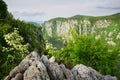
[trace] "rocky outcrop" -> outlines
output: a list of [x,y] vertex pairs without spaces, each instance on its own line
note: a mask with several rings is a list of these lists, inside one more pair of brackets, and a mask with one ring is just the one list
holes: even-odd
[[61,19],[57,18],[59,19],[55,19],[48,21],[46,21],[43,25],[43,30],[44,34],[47,34],[47,36],[54,37],[54,35],[55,35],[67,38],[70,36],[70,30],[74,28],[76,25],[78,29],[78,33],[81,34],[86,34],[87,35],[93,33],[98,29],[101,28],[105,28],[109,27],[109,25],[113,22],[110,20],[105,20],[107,19],[99,20],[94,21],[94,24],[93,21],[84,19],[78,19],[80,20],[76,19],[66,19],[68,20],[64,19]]
[[[109,31],[108,30],[110,29],[112,22],[112,21],[113,20],[104,18],[102,19],[98,17],[89,17],[89,19],[85,19],[85,15],[84,18],[81,18],[81,16],[76,17],[78,18],[71,17],[73,18],[58,18],[52,19],[48,21],[46,21],[42,24],[42,28],[44,39],[46,39],[48,42],[54,44],[52,45],[58,49],[62,48],[67,42],[71,37],[72,39],[72,31],[75,27],[76,28],[76,32],[81,35],[84,34],[82,35],[87,35],[87,36],[91,34],[96,36],[98,35],[102,36],[96,39],[102,38],[101,39],[106,37],[108,36],[104,33],[103,32],[103,31],[107,31],[108,34]],[[109,42],[104,40],[105,42],[113,46],[113,45],[116,46],[116,45],[111,42],[108,43]],[[111,37],[113,37],[111,33],[110,36]],[[60,44],[61,44],[61,46],[57,46]],[[111,32],[113,32],[112,30]],[[116,32],[115,34],[117,34]]]
[[59,64],[55,62],[55,57],[51,57],[50,59],[46,58],[48,57],[44,55],[40,57],[37,52],[34,51],[32,52],[27,56],[26,57],[26,58],[22,60],[22,62],[11,71],[10,71],[9,75],[3,80],[117,80],[116,77],[113,77],[109,75],[103,76],[105,75],[101,75],[101,74],[90,67],[86,67],[85,65],[81,64],[77,65],[70,70],[66,68],[64,64],[60,64],[59,66]]
[[48,21],[43,24],[43,29],[44,29],[43,33],[44,31],[46,35],[46,32],[48,36],[54,37],[55,33],[57,36],[65,37],[66,38],[70,36],[70,33],[69,33],[71,29],[72,29],[76,26],[78,26],[78,30],[80,34],[83,33],[87,34],[89,31],[87,31],[92,29],[90,29],[91,25],[91,22],[88,20],[75,20],[69,19],[71,20],[64,20],[66,21],[60,20],[53,21],[55,20],[51,21]]

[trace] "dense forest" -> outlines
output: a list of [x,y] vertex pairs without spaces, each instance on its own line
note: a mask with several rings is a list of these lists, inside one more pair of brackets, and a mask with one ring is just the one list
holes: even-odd
[[[10,70],[11,70],[17,65],[18,65],[23,58],[32,51],[35,50],[39,52],[39,55],[43,55],[42,54],[49,56],[47,57],[55,56],[58,62],[60,63],[64,63],[68,68],[72,68],[75,65],[80,63],[91,67],[95,69],[101,73],[105,75],[108,74],[115,76],[117,76],[118,79],[120,79],[120,48],[117,46],[113,48],[109,47],[111,46],[104,42],[103,43],[103,39],[99,38],[100,39],[95,39],[95,35],[91,34],[88,35],[84,34],[78,34],[77,29],[77,27],[75,27],[68,32],[71,34],[70,37],[67,37],[66,41],[62,48],[60,46],[59,49],[58,49],[50,43],[49,44],[48,38],[52,40],[51,41],[56,39],[59,38],[59,40],[62,44],[62,38],[58,36],[59,37],[50,38],[50,37],[43,39],[42,27],[38,25],[35,25],[31,23],[27,23],[18,19],[15,19],[11,13],[7,10],[7,4],[2,0],[0,0],[0,79],[3,79],[5,76],[9,74]],[[76,15],[74,18],[78,18]],[[55,33],[54,36],[56,36]],[[57,45],[58,46],[61,44]]]
[[27,23],[23,21],[18,20],[20,19],[15,19],[11,13],[9,12],[8,12],[7,8],[7,4],[2,0],[0,0],[0,79],[4,78],[9,72],[12,69],[17,65],[18,65],[21,60],[30,52],[34,50],[38,51],[39,53],[43,54],[43,53],[45,49],[45,43],[42,36],[41,27],[39,25],[35,25],[31,23]]
[[49,55],[53,55],[58,59],[56,60],[60,63],[64,63],[68,68],[71,68],[77,64],[80,64],[81,63],[85,65],[90,66],[95,69],[101,73],[105,75],[108,74],[110,74],[118,77],[119,79],[120,71],[120,55],[119,57],[120,51],[119,53],[120,48],[115,48],[111,49],[108,44],[103,44],[102,39],[98,39],[96,40],[94,36],[95,35],[90,35],[88,36],[84,35],[80,35],[76,33],[76,28],[72,30],[72,38],[69,38],[66,46],[62,48],[59,50],[56,49],[58,48],[53,47],[53,45],[49,43],[46,43],[46,48],[48,52]]
[[45,40],[47,40],[46,47],[50,55],[54,55],[59,63],[63,63],[66,64],[67,67],[71,68],[77,64],[79,64],[81,63],[85,65],[90,66],[98,71],[103,74],[109,74],[117,76],[119,79],[120,77],[120,40],[119,36],[120,32],[120,19],[117,17],[120,17],[120,13],[116,13],[116,14],[105,16],[97,16],[99,17],[90,16],[78,15],[71,17],[66,18],[60,17],[52,19],[49,20],[44,22],[42,25],[43,35]]

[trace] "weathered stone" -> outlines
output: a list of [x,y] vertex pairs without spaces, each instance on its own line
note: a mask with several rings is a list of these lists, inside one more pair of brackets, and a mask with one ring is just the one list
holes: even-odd
[[68,68],[67,70],[64,64],[61,64],[60,67],[66,79],[67,80],[74,80],[74,78],[72,73]]
[[50,63],[54,63],[55,61],[55,57],[53,55],[49,60]]
[[15,77],[15,76],[18,72],[17,73],[18,67],[17,65],[12,71],[11,70],[9,76],[11,77]]
[[88,67],[90,71],[90,77],[95,80],[103,80],[101,79],[105,80],[103,78],[105,77],[90,67]]
[[76,65],[72,70],[73,75],[75,79],[76,80],[117,80],[116,77],[109,76],[105,76],[105,77],[90,67],[86,67],[85,65],[81,64],[80,65]]
[[17,73],[15,77],[10,80],[23,80],[23,75],[21,73]]
[[46,68],[42,62],[38,61],[34,61],[30,67],[25,71],[24,76],[24,80],[32,80],[30,79],[37,80],[50,80],[48,75],[47,72]]
[[51,63],[48,68],[48,72],[51,79],[52,80],[64,80],[64,75],[60,67],[57,63]]
[[115,77],[109,76],[111,75],[106,75],[104,78],[104,80],[117,80],[117,78]]
[[40,57],[37,52],[33,52],[31,53],[23,59],[19,65],[14,68],[4,80],[117,80],[117,78],[109,75],[104,76],[102,75],[98,72],[90,67],[88,67],[82,64],[77,65],[71,70],[67,69],[64,64],[60,64],[59,66],[59,64],[55,62],[55,57],[53,57],[48,60],[47,56],[43,55],[40,59]]
[[20,64],[20,65],[25,64],[29,64],[30,66],[32,62],[38,60],[39,62],[40,58],[39,54],[35,51],[34,51],[32,52],[24,58]]
[[25,71],[29,66],[29,64],[27,62],[26,64],[22,64],[18,66],[17,72],[24,73]]
[[41,60],[47,68],[49,65],[49,61],[47,57],[48,56],[42,55]]
[[6,76],[4,80],[10,80],[11,79],[9,75],[7,76]]

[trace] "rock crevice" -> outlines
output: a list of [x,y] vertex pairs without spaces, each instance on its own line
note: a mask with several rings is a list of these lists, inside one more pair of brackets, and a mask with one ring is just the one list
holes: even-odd
[[90,67],[88,67],[82,64],[77,65],[70,70],[66,68],[64,64],[60,64],[60,66],[56,61],[55,63],[55,58],[53,57],[49,58],[51,59],[46,58],[48,57],[44,55],[41,57],[39,56],[37,52],[34,51],[32,52],[21,61],[21,63],[12,70],[11,70],[9,74],[4,80],[117,80],[117,78],[112,76],[108,75],[105,76],[96,71]]

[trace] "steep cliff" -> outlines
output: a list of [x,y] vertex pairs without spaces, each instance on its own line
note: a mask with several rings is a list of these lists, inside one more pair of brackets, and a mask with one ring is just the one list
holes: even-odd
[[105,75],[101,75],[101,74],[90,67],[88,67],[82,64],[79,64],[72,68],[71,70],[66,68],[64,64],[60,64],[60,66],[56,61],[55,63],[55,59],[56,58],[52,57],[48,60],[47,56],[42,55],[41,59],[37,52],[32,52],[22,60],[22,62],[11,71],[10,71],[9,75],[3,80],[117,80],[117,78],[109,75],[103,76]]
[[43,29],[43,33],[45,38],[50,39],[47,37],[53,38],[62,37],[62,39],[67,39],[70,35],[70,30],[74,28],[75,27],[77,27],[77,32],[80,34],[84,34],[88,35],[91,34],[95,35],[96,40],[97,39],[100,38],[104,39],[102,40],[112,46],[116,46],[118,43],[120,30],[119,27],[120,29],[120,19],[117,17],[120,17],[120,13],[108,16],[97,17],[85,16],[79,16],[79,15],[68,18],[58,18],[52,19],[48,21],[47,21],[42,25]]

